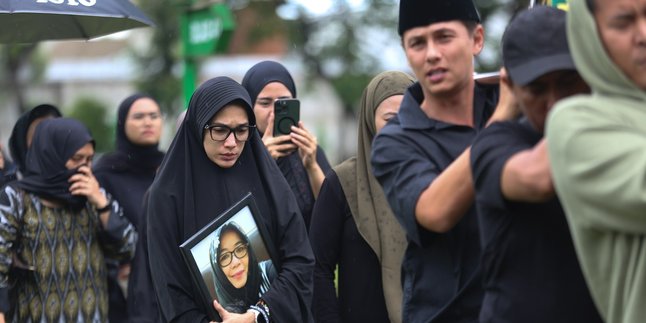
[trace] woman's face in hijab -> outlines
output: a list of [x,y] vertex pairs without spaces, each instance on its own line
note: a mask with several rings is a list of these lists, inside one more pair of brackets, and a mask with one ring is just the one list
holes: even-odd
[[[221,267],[229,282],[236,288],[241,288],[246,285],[248,272],[249,259],[248,250],[245,241],[234,231],[226,231],[220,238],[220,253],[218,256],[218,260],[223,259],[225,254],[231,258],[231,263],[224,267]],[[240,254],[244,252],[244,256],[238,258],[236,254]]]
[[266,85],[258,95],[253,109],[254,111],[258,129],[263,134],[267,128],[269,115],[274,109],[274,103],[277,99],[292,98],[292,95],[288,88],[282,83],[278,82],[271,82]]
[[391,119],[397,114],[403,99],[403,95],[394,95],[387,98],[380,103],[377,108],[375,112],[375,124],[377,133],[385,126],[387,122]]
[[[240,141],[236,139],[234,132],[230,132],[224,140],[213,140],[211,135],[216,129],[212,128],[203,132],[203,144],[206,155],[213,163],[222,168],[229,168],[233,166],[241,155],[245,145],[245,141]],[[219,126],[220,130],[226,127],[230,129],[237,129],[239,127],[249,125],[249,119],[245,109],[241,106],[237,104],[231,104],[226,106],[216,113],[209,123],[210,126]]]
[[140,98],[134,102],[128,112],[124,127],[126,136],[130,142],[136,145],[145,146],[157,145],[160,140],[162,129],[162,116],[160,110],[160,108],[155,101],[149,98]]
[[76,169],[81,166],[86,165],[91,168],[92,161],[94,156],[94,148],[92,143],[87,143],[82,147],[66,162],[65,167],[68,169]]

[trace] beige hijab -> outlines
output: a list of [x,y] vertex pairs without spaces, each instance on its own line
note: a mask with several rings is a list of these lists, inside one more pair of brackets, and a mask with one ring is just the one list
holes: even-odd
[[358,156],[350,158],[335,168],[359,232],[375,253],[381,262],[383,288],[389,317],[391,322],[401,322],[402,316],[402,292],[400,276],[400,270],[403,256],[407,245],[404,231],[392,213],[382,188],[372,173],[370,163],[371,147],[372,141],[376,134],[375,113],[379,104],[390,96],[401,94],[414,82],[412,77],[402,72],[391,71],[378,74],[369,84],[363,93],[359,115]]

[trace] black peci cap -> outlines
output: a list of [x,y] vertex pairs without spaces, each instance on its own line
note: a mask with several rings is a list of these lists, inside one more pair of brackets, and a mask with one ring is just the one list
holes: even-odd
[[526,85],[543,75],[558,70],[576,70],[568,46],[566,32],[566,12],[549,6],[537,6],[530,9],[524,10],[514,17],[506,29],[502,41],[502,48],[503,64],[514,83],[522,86]]
[[398,32],[401,37],[406,31],[412,28],[428,25],[434,23],[455,20],[480,22],[480,16],[472,0],[400,0]]

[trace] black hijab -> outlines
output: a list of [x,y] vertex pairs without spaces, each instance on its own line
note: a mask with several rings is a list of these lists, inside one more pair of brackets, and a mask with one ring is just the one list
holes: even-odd
[[292,97],[296,98],[296,89],[295,84],[291,75],[283,65],[277,62],[271,61],[264,61],[259,63],[258,63],[248,70],[242,81],[242,85],[249,93],[251,100],[251,106],[254,106],[259,94],[266,85],[273,82],[279,82],[286,86],[291,93]]
[[[248,237],[242,231],[235,222],[230,222],[221,227],[218,236],[219,245],[216,248],[213,240],[210,249],[210,262],[218,287],[216,291],[218,299],[225,308],[229,311],[237,313],[244,313],[251,306],[258,302],[261,289],[262,279],[262,273],[255,253]],[[233,286],[218,263],[219,256],[221,253],[221,237],[228,232],[234,232],[247,246],[247,256],[249,259],[248,264],[247,281],[244,287],[240,288]]]
[[65,164],[78,150],[88,143],[94,143],[89,131],[80,121],[69,118],[44,119],[36,128],[31,147],[27,152],[26,167],[23,179],[19,180],[16,185],[22,189],[37,196],[62,202],[67,206],[77,210],[83,207],[86,202],[86,198],[72,195],[69,190],[70,184],[67,180],[78,170],[66,168]]
[[[302,163],[302,161],[298,153],[294,152],[284,157],[278,158],[276,162],[281,172],[287,181],[296,199],[307,228],[309,227],[312,212],[315,199],[311,187],[308,175]],[[266,85],[273,82],[279,82],[286,86],[294,98],[296,97],[296,88],[292,77],[288,70],[281,64],[273,61],[263,61],[253,66],[245,75],[241,84],[247,89],[251,97],[253,106],[259,94]],[[328,172],[331,168],[321,147],[317,147],[317,154],[316,159],[324,174]]]
[[250,192],[254,195],[262,220],[258,225],[267,229],[280,258],[282,269],[263,298],[269,305],[272,317],[281,322],[311,322],[310,308],[312,288],[313,255],[297,205],[286,183],[258,135],[252,135],[247,142],[236,164],[227,169],[221,168],[208,159],[203,146],[204,128],[216,113],[233,101],[246,109],[250,125],[255,125],[255,119],[248,94],[242,86],[228,77],[217,77],[206,82],[197,89],[191,98],[186,116],[169,149],[150,189],[147,212],[149,257],[151,273],[160,308],[166,320],[201,322],[207,321],[205,306],[213,306],[199,299],[178,246],[215,218]]
[[33,121],[41,117],[50,116],[57,118],[62,116],[58,108],[52,105],[46,104],[42,104],[21,115],[14,126],[12,133],[9,139],[9,147],[12,158],[17,167],[19,172],[24,172],[26,167],[27,145],[27,134],[29,126],[31,125]]
[[119,107],[116,134],[116,151],[112,153],[107,154],[100,159],[96,166],[96,171],[109,170],[116,172],[138,172],[155,173],[163,158],[164,154],[158,150],[158,144],[143,146],[135,144],[128,139],[125,130],[125,125],[128,114],[131,108],[136,101],[143,98],[147,98],[157,102],[151,97],[144,94],[133,94],[122,101]]

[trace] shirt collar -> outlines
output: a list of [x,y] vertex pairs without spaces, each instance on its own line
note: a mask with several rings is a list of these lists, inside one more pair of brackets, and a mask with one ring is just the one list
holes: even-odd
[[[405,93],[398,115],[402,128],[406,129],[419,130],[430,129],[435,128],[440,129],[455,126],[455,125],[447,123],[428,117],[421,108],[421,104],[424,98],[421,85],[417,82],[409,87]],[[478,129],[483,127],[493,111],[495,107],[498,97],[497,85],[493,86],[489,85],[482,85],[476,82],[473,105],[474,111],[474,123]]]

